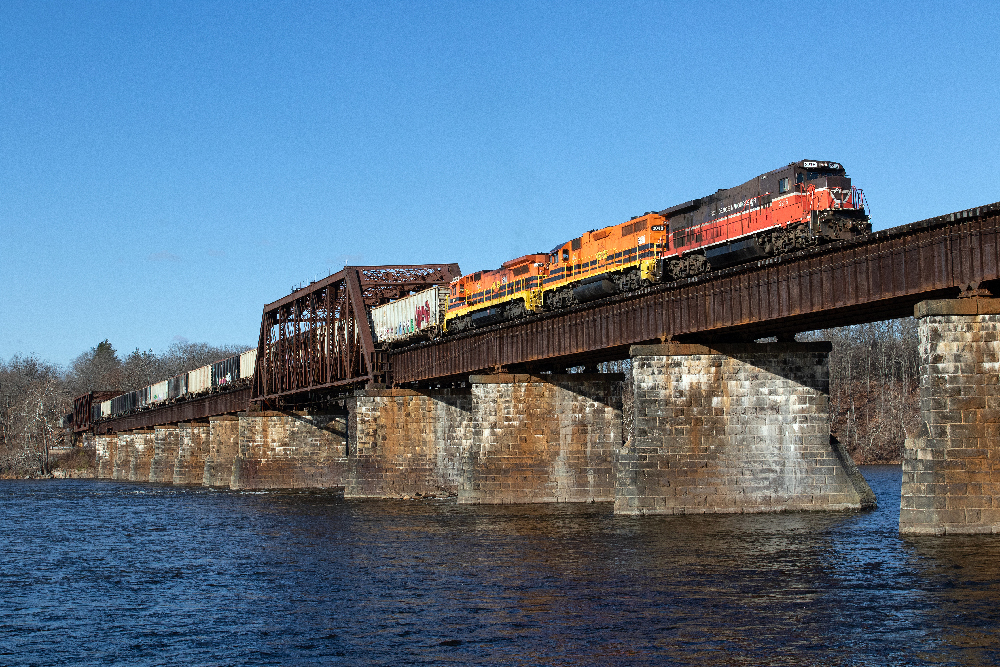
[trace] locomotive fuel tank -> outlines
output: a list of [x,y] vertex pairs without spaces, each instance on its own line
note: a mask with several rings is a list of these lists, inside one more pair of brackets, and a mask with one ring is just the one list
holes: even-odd
[[605,276],[597,276],[582,281],[580,285],[573,290],[573,294],[577,301],[583,303],[611,296],[619,292],[617,284]]

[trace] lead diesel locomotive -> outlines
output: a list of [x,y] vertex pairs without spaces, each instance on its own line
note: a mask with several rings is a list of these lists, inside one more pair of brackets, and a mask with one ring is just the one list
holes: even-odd
[[753,178],[744,184],[656,212],[649,212],[621,224],[590,231],[559,245],[548,253],[531,254],[505,262],[499,269],[466,274],[450,284],[444,330],[454,333],[543,311],[556,310],[617,294],[632,292],[651,285],[691,277],[717,269],[869,233],[871,229],[861,190],[853,187],[841,164],[835,162],[803,160]]

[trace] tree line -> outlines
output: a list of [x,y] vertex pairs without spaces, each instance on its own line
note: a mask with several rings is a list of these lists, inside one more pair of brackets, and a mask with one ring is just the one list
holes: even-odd
[[92,391],[132,391],[244,351],[248,346],[216,346],[200,343],[175,343],[162,353],[136,350],[122,358],[107,339],[72,360],[66,369],[33,356],[16,356],[7,361],[0,360],[0,477],[20,477],[32,474],[48,474],[51,463],[48,452],[54,447],[69,446],[68,431],[63,427],[64,418],[73,411],[73,398]]
[[830,398],[833,434],[843,444],[857,463],[885,463],[899,460],[907,432],[914,432],[919,422],[919,358],[917,323],[913,317],[819,331],[800,336],[798,340],[829,340],[833,345],[830,360]]

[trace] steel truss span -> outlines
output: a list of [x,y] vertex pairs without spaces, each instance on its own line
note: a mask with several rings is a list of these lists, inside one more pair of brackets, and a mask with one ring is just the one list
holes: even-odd
[[592,303],[578,309],[401,350],[390,355],[393,382],[405,383],[452,378],[489,369],[533,369],[555,361],[563,367],[623,357],[631,344],[666,340],[739,341],[771,336],[788,337],[797,332],[910,316],[917,301],[989,292],[990,282],[1000,278],[1000,202],[971,209],[772,259],[763,260],[645,291]]
[[315,282],[264,308],[259,340],[257,362],[252,389],[252,400],[267,404],[288,396],[314,390],[347,388],[387,380],[387,354],[375,346],[369,315],[371,308],[434,285],[446,285],[461,274],[457,264],[417,265],[347,267],[323,280]]

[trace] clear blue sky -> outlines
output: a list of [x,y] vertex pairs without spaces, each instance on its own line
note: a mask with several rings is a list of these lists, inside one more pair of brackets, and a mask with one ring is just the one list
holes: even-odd
[[138,348],[162,351],[173,341],[255,344],[263,305],[287,294],[293,286],[352,264],[459,262],[466,273],[553,246],[584,231],[715,191],[798,159],[839,160],[867,195],[877,229],[1000,200],[1000,3],[994,2],[412,2],[55,2],[6,0],[0,11],[0,358],[32,353],[61,364],[107,337],[122,353]]

